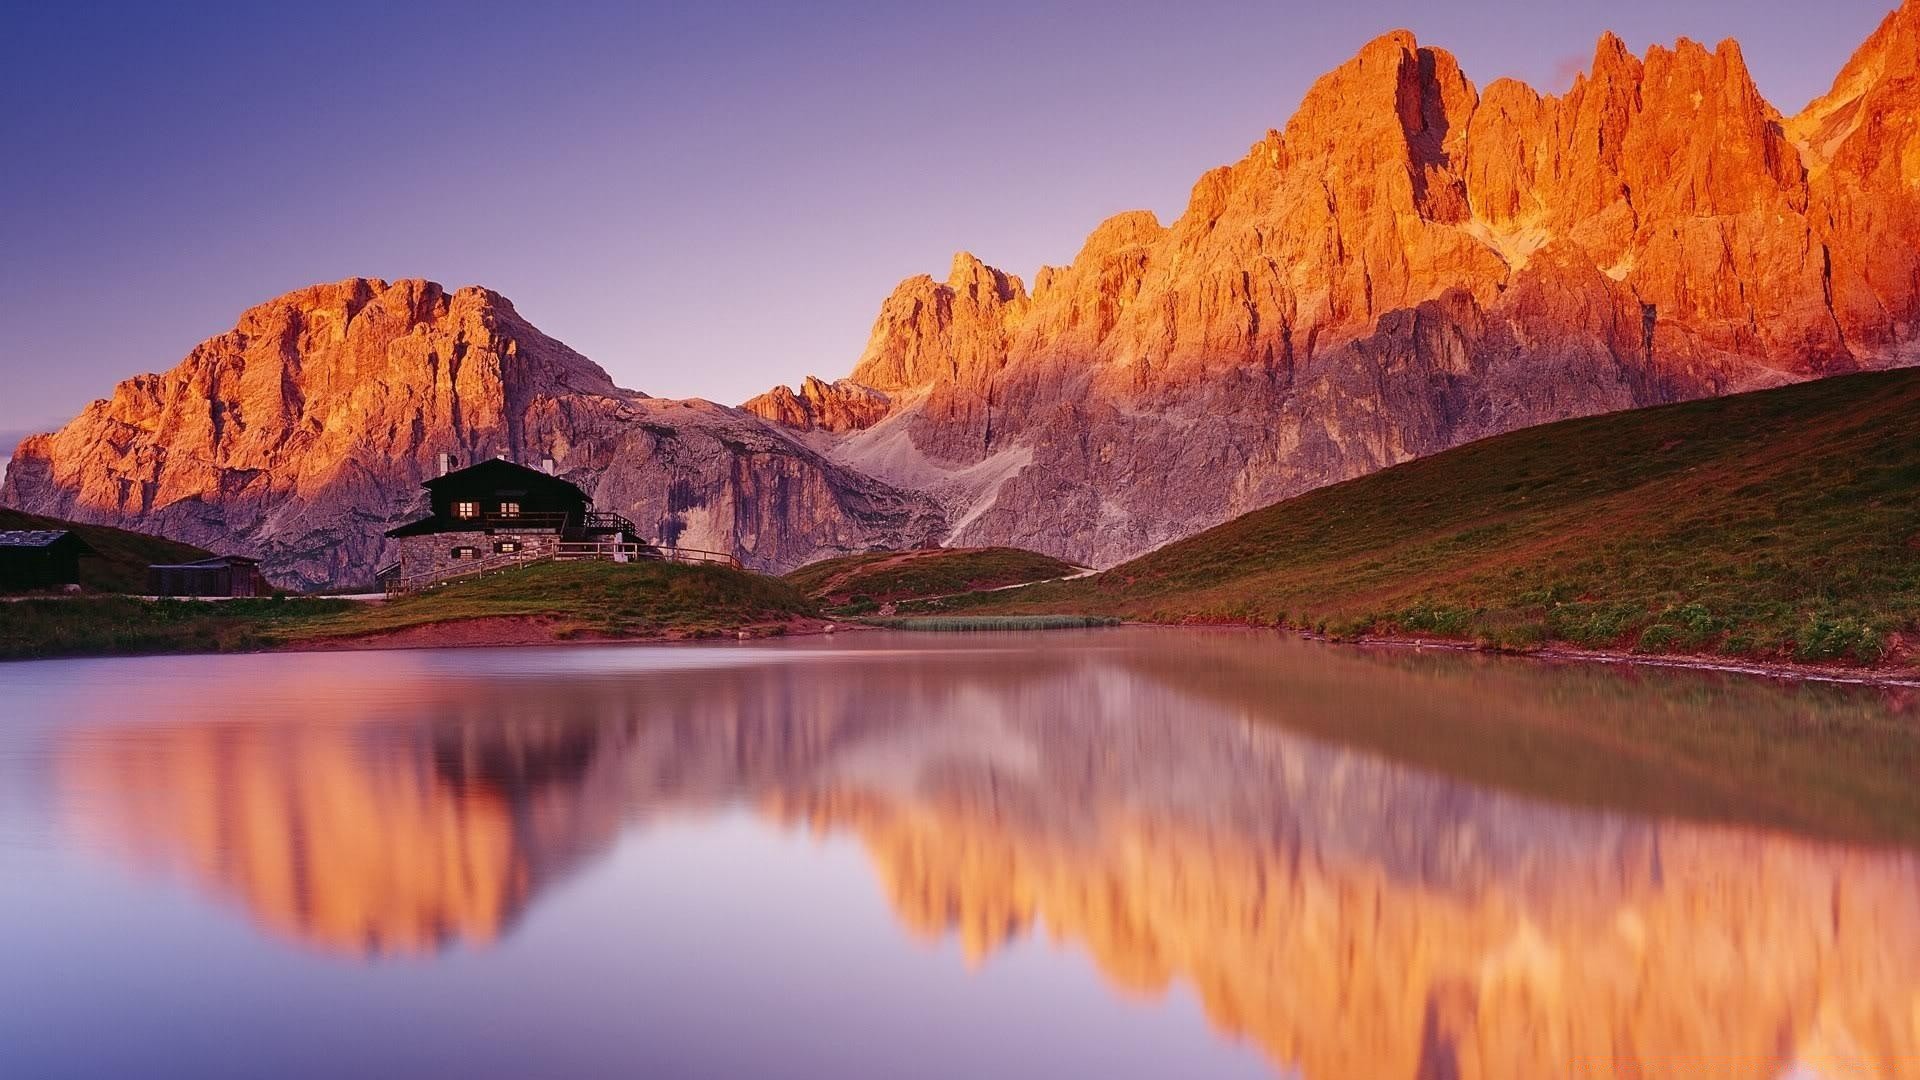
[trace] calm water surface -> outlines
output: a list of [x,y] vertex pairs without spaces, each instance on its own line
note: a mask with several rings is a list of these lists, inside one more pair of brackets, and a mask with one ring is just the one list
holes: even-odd
[[1324,647],[1261,634],[1129,630],[1049,635],[857,635],[773,644],[166,658],[0,664],[0,1076],[1258,1077],[1920,1075],[1920,706],[1911,691],[1785,684],[1729,676]]

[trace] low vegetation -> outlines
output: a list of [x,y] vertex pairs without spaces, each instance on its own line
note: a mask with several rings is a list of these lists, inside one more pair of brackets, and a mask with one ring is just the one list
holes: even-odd
[[1920,370],[1832,378],[1775,390],[1564,422],[1493,438],[1286,501],[1219,526],[1092,578],[946,601],[950,611],[1107,614],[1164,622],[1235,622],[1288,627],[1340,636],[1418,635],[1520,649],[1561,642],[1588,648],[1854,664],[1909,663],[1920,617]]
[[942,632],[1021,631],[1094,628],[1120,625],[1122,620],[1116,617],[1080,615],[985,615],[981,616],[930,616],[869,619],[867,623],[890,629]]
[[1075,573],[1078,568],[1059,559],[1023,549],[998,547],[965,549],[936,548],[902,552],[876,552],[828,559],[805,566],[786,575],[787,581],[836,614],[857,615],[875,612],[891,605],[1062,578]]
[[794,619],[813,615],[813,604],[780,579],[715,565],[571,562],[543,564],[379,603],[320,598],[288,598],[226,601],[144,600],[122,597],[39,598],[0,604],[0,658],[144,653],[228,651],[354,643],[412,632],[409,644],[432,644],[438,631],[449,644],[487,640],[457,631],[506,626],[522,637],[555,639],[694,637],[750,631],[776,634]]
[[79,583],[85,591],[111,593],[140,593],[146,589],[147,568],[150,564],[191,562],[212,557],[213,553],[188,544],[106,526],[79,524],[0,507],[0,530],[28,530],[49,529],[70,530],[97,554],[79,560]]

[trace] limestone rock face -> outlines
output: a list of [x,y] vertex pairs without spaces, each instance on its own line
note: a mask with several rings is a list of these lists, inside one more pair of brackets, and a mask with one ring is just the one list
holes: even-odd
[[[835,428],[827,453],[881,478],[934,493],[949,510],[954,544],[1019,544],[1092,565],[1108,565],[1274,500],[1494,433],[1558,419],[1915,361],[1920,242],[1920,0],[1907,0],[1803,115],[1785,119],[1758,94],[1735,42],[1710,49],[1685,39],[1637,58],[1610,33],[1566,95],[1544,95],[1509,79],[1478,90],[1450,55],[1397,30],[1315,83],[1284,131],[1271,131],[1239,161],[1202,175],[1183,214],[1166,228],[1142,211],[1102,223],[1070,266],[1041,268],[1029,298],[1015,279],[961,255],[947,284],[911,278],[888,299],[849,381],[887,394],[885,417]],[[771,419],[803,429],[824,426],[763,409]]]
[[0,497],[9,505],[66,518],[129,527],[261,557],[276,583],[298,587],[367,582],[385,555],[384,531],[421,513],[420,481],[432,475],[443,452],[466,464],[499,454],[533,466],[551,458],[557,472],[583,486],[601,507],[628,515],[653,539],[736,553],[750,566],[779,570],[828,554],[926,540],[943,528],[940,512],[927,501],[850,472],[747,413],[699,401],[665,401],[617,388],[600,367],[524,321],[503,296],[475,287],[448,293],[432,282],[352,279],[289,294],[245,312],[233,330],[205,341],[169,372],[130,379],[59,432],[27,438],[15,453]]
[[1737,44],[1682,41],[1635,56],[1610,33],[1566,94],[1548,96],[1508,79],[1478,89],[1449,54],[1393,31],[1314,83],[1285,129],[1269,131],[1238,161],[1202,174],[1176,221],[1130,211],[1100,223],[1068,266],[1039,268],[1032,285],[961,252],[944,281],[914,276],[888,296],[849,378],[778,387],[735,410],[618,390],[599,367],[525,323],[497,293],[355,279],[262,304],[167,374],[133,378],[62,431],[28,439],[15,454],[0,500],[33,511],[144,529],[265,557],[279,579],[295,586],[364,580],[383,555],[379,532],[410,516],[437,454],[545,459],[661,539],[727,551],[768,570],[867,546],[1016,545],[1103,567],[1293,494],[1525,425],[1920,360],[1920,0],[1905,0],[1805,112],[1785,118],[1758,93]]

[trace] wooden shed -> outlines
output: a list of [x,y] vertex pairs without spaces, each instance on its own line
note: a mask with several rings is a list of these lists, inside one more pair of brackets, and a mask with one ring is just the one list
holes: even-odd
[[55,589],[77,584],[79,579],[78,559],[82,556],[95,554],[94,550],[72,532],[65,530],[0,530],[0,591],[14,592],[41,589]]
[[214,558],[183,564],[157,564],[148,566],[148,593],[157,596],[186,597],[254,597],[268,594],[270,589],[259,569],[259,560],[240,556],[219,556]]

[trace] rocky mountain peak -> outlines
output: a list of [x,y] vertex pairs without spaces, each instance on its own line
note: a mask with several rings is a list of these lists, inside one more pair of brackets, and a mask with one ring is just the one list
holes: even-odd
[[1837,76],[1828,93],[1814,100],[1786,126],[1797,144],[1816,166],[1837,156],[1857,132],[1875,126],[1876,114],[1895,113],[1912,103],[1920,75],[1920,0],[1908,0],[1884,18],[1874,34],[1856,51]]
[[955,254],[946,284],[947,288],[977,303],[1011,303],[1026,299],[1026,291],[1020,279],[988,265],[970,252],[962,251]]
[[1613,33],[1597,40],[1592,66],[1559,95],[1500,79],[1479,92],[1452,55],[1394,30],[1315,82],[1292,117],[1254,142],[1243,159],[1202,172],[1180,217],[1165,225],[1145,210],[1115,215],[1095,227],[1071,262],[1022,280],[962,251],[944,277],[908,277],[885,299],[849,378],[774,388],[737,410],[652,401],[616,388],[597,366],[534,328],[489,291],[358,278],[301,291],[251,310],[169,373],[132,379],[62,432],[23,444],[3,497],[28,509],[205,539],[240,535],[313,581],[365,564],[378,545],[342,546],[404,512],[436,452],[554,459],[617,509],[768,566],[888,537],[1027,546],[1086,564],[1108,564],[1291,494],[1528,424],[1920,359],[1920,0],[1907,0],[1858,51],[1823,98],[1786,120],[1759,94],[1737,43],[1681,40],[1636,55]]

